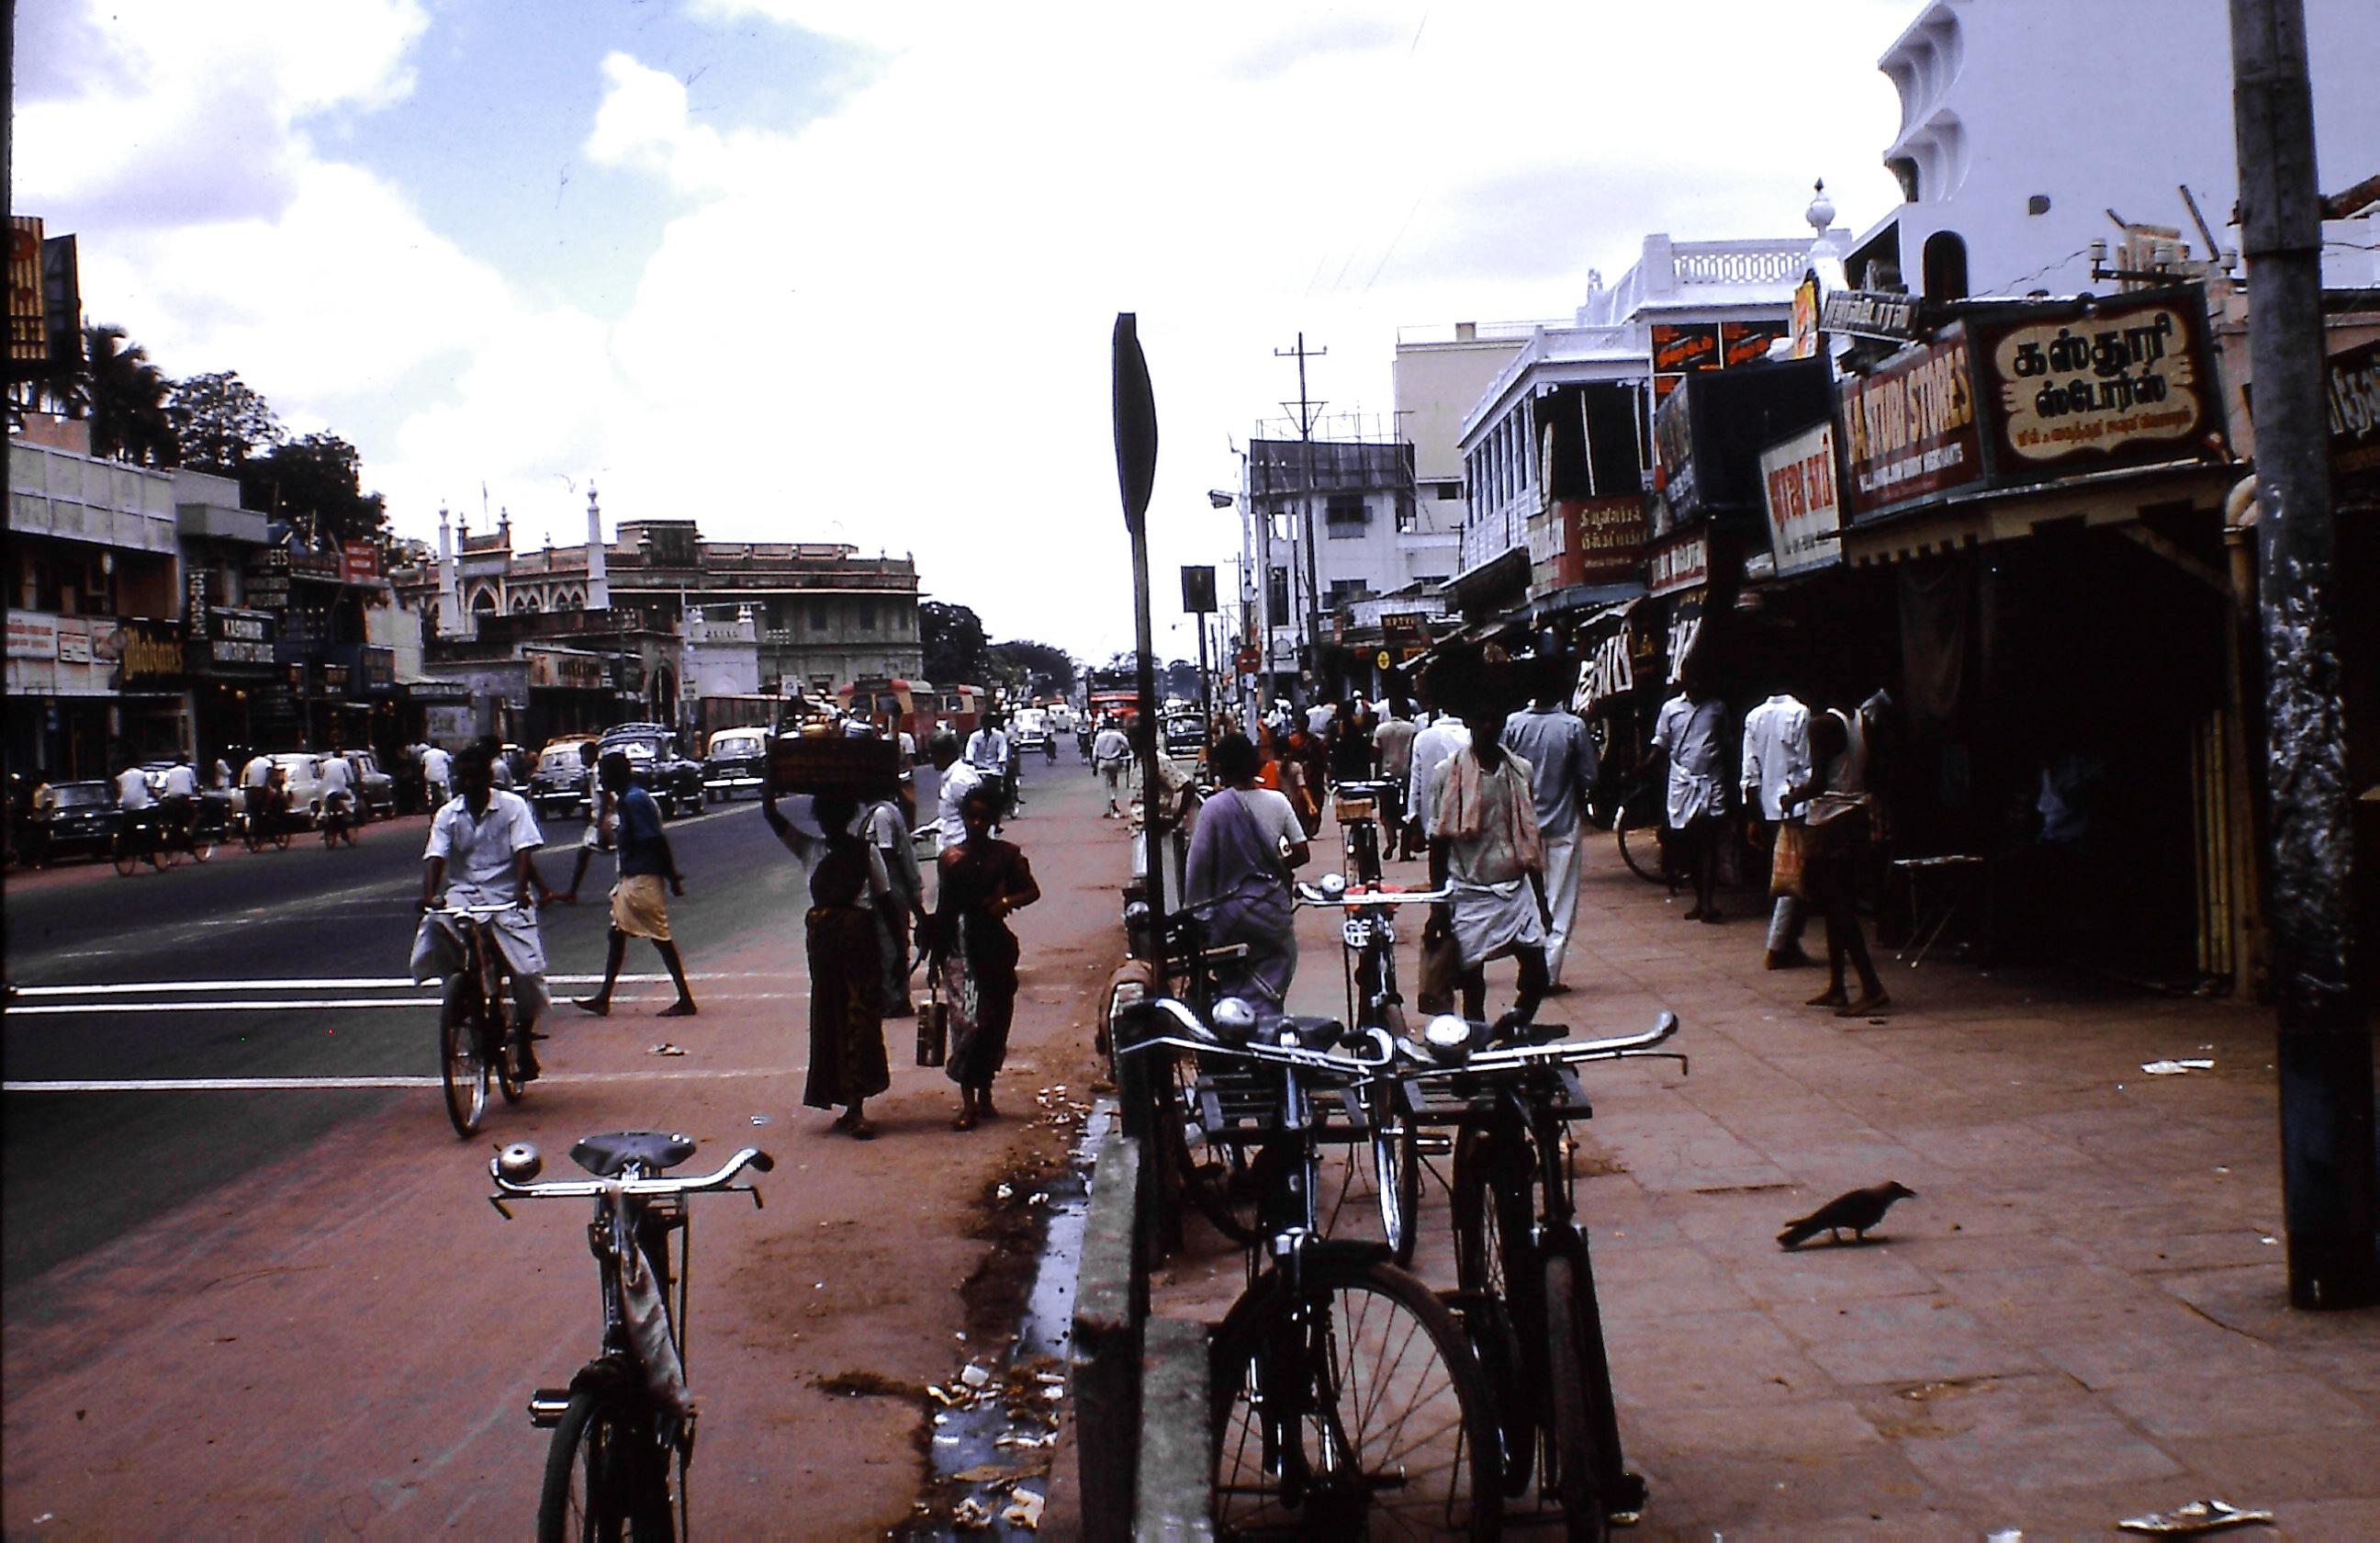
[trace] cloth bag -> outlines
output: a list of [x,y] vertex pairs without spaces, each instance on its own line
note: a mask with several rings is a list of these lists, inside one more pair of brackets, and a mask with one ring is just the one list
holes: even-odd
[[1800,820],[1789,820],[1777,827],[1771,859],[1769,893],[1774,897],[1806,898],[1804,870],[1809,841],[1808,830]]

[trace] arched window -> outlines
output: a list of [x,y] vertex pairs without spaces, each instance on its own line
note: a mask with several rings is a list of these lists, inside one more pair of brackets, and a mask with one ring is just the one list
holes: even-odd
[[1938,231],[1925,240],[1922,254],[1923,294],[1927,299],[1939,302],[1965,298],[1969,292],[1967,249],[1962,237],[1955,231]]
[[512,611],[516,614],[534,613],[539,609],[535,595],[528,590],[515,593],[512,599]]
[[498,610],[497,600],[492,589],[482,587],[474,590],[470,608],[475,614],[495,614]]

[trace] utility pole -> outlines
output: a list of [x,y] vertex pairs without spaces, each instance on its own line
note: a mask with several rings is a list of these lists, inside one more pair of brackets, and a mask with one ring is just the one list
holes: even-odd
[[[1295,403],[1301,447],[1301,538],[1305,552],[1306,602],[1305,614],[1305,670],[1312,690],[1320,689],[1318,620],[1319,604],[1312,504],[1314,479],[1311,458],[1311,432],[1315,413],[1327,403],[1308,399],[1305,362],[1308,358],[1327,357],[1327,348],[1307,350],[1300,330],[1293,351],[1273,350],[1276,358],[1296,358],[1300,395]],[[1285,411],[1293,405],[1283,402]]]
[[2261,614],[2266,650],[2266,777],[2271,836],[2269,915],[2277,1008],[2277,1053],[2289,1299],[2298,1308],[2350,1309],[2380,1302],[2372,1040],[2355,1002],[2350,895],[2352,843],[2336,622],[2335,558],[2324,374],[2320,211],[2302,0],[2230,0],[2236,129],[2254,394]]

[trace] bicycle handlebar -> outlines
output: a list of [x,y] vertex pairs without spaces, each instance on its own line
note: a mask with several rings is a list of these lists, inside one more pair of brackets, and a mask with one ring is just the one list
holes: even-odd
[[[1442,1061],[1433,1048],[1390,1038],[1384,1030],[1366,1030],[1378,1055],[1358,1055],[1254,1040],[1242,1044],[1220,1039],[1186,1004],[1169,997],[1146,1002],[1145,1010],[1162,1012],[1173,1020],[1177,1032],[1150,1037],[1119,1048],[1119,1053],[1130,1054],[1156,1046],[1204,1054],[1226,1054],[1256,1062],[1295,1066],[1360,1078],[1442,1076],[1462,1074],[1483,1075],[1657,1054],[1686,1060],[1682,1054],[1653,1051],[1676,1034],[1680,1024],[1675,1014],[1664,1009],[1651,1027],[1638,1034],[1580,1041],[1559,1039],[1545,1043],[1468,1051],[1461,1060]],[[1490,1026],[1470,1023],[1475,1037]]]
[[[1638,1034],[1586,1041],[1553,1040],[1544,1043],[1502,1046],[1480,1050],[1451,1047],[1454,1059],[1443,1059],[1434,1052],[1441,1047],[1415,1048],[1429,1063],[1412,1075],[1421,1076],[1488,1074],[1657,1054],[1686,1061],[1679,1052],[1657,1052],[1652,1049],[1674,1037],[1680,1026],[1676,1014],[1664,1009],[1651,1027]],[[1475,1041],[1489,1026],[1465,1020]]]
[[760,1173],[773,1171],[773,1158],[759,1148],[748,1147],[741,1149],[715,1172],[697,1177],[567,1180],[516,1183],[503,1176],[501,1156],[490,1159],[489,1172],[499,1193],[489,1197],[501,1212],[504,1198],[535,1199],[590,1198],[613,1194],[649,1197],[716,1191],[751,1193],[758,1204],[760,1198],[757,1188],[732,1185],[731,1181],[747,1166]]
[[1295,888],[1294,904],[1312,907],[1353,909],[1379,905],[1388,906],[1414,904],[1435,904],[1451,900],[1453,892],[1450,889],[1420,891],[1344,891],[1335,897],[1311,881],[1299,881]]

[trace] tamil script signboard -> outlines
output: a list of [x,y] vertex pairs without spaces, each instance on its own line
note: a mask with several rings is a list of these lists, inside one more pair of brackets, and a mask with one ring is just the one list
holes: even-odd
[[1706,531],[1700,529],[1670,537],[1654,547],[1647,564],[1646,577],[1647,592],[1656,597],[1696,588],[1707,582],[1709,572],[1709,548]]
[[1822,423],[1762,453],[1760,459],[1770,549],[1779,577],[1788,577],[1840,563],[1840,521],[1833,424]]
[[2337,497],[2341,501],[2369,499],[2380,493],[2380,343],[2374,341],[2332,357],[2326,366],[2330,449]]
[[1910,342],[1918,336],[1917,297],[1901,294],[1841,289],[1826,295],[1820,309],[1818,331],[1891,342]]
[[1843,472],[1840,502],[1855,522],[1879,517],[1912,502],[1982,480],[1985,474],[1968,340],[1961,324],[1956,324],[1931,342],[1901,350],[1866,377],[1847,379],[1841,383],[1839,413]]
[[2208,360],[2204,295],[2193,287],[2159,298],[2099,303],[2087,311],[2070,305],[2021,321],[1976,324],[1974,353],[1996,478],[2024,480],[2120,466],[2186,458],[2199,452],[2204,436],[2221,431],[2221,413]]
[[1646,500],[1641,492],[1623,496],[1557,501],[1557,512],[1567,532],[1567,548],[1560,561],[1564,583],[1595,585],[1620,582],[1636,577],[1647,534]]

